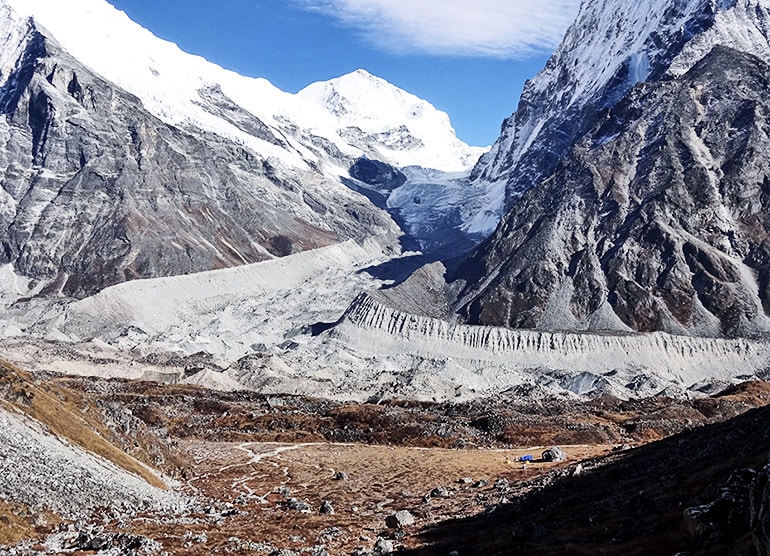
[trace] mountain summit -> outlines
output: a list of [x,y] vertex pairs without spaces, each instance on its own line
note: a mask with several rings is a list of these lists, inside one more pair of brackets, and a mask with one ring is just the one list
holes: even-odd
[[766,93],[770,84],[770,3],[764,0],[660,0],[643,4],[593,0],[584,2],[578,18],[542,73],[527,84],[517,112],[506,122],[500,139],[474,170],[475,179],[506,188],[508,211],[496,233],[475,252],[456,276],[464,281],[459,306],[470,322],[517,327],[574,330],[661,331],[697,335],[752,335],[770,331],[770,220],[770,166],[767,161],[770,105]]

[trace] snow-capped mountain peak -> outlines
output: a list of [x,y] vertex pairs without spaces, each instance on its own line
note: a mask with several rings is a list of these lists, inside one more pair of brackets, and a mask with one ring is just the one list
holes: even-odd
[[331,80],[311,84],[296,94],[300,99],[321,107],[333,117],[336,131],[347,137],[360,131],[367,137],[368,142],[379,143],[381,156],[401,167],[418,165],[446,171],[460,171],[470,168],[487,149],[476,147],[470,148],[457,138],[446,113],[438,110],[428,102],[362,69]]
[[[362,69],[353,72],[331,80],[314,83],[299,92],[299,96],[318,103],[327,108],[330,113],[337,117],[340,125],[368,124],[367,131],[378,132],[387,130],[392,124],[393,120],[402,121],[416,120],[422,117],[429,111],[434,123],[442,127],[450,126],[448,116],[434,108],[427,102]],[[370,98],[378,98],[377,106],[371,106]]]
[[[201,99],[201,92],[218,88],[227,101],[255,116],[283,136],[286,127],[306,130],[305,135],[322,137],[350,157],[373,155],[339,133],[340,128],[360,128],[365,134],[400,133],[400,139],[384,136],[380,157],[395,166],[424,165],[447,171],[469,170],[484,150],[470,147],[457,138],[447,116],[427,103],[362,70],[328,82],[312,85],[296,95],[281,91],[265,79],[246,77],[184,52],[176,44],[157,38],[104,0],[0,0],[0,6],[9,6],[20,16],[29,17],[46,30],[73,56],[100,75],[140,98],[147,109],[162,120],[173,125],[197,127],[243,143],[290,166],[304,168],[317,157],[299,139],[286,137],[291,148],[286,149],[248,133],[213,113]],[[330,87],[335,90],[342,103],[325,97],[322,92]],[[414,111],[427,115],[416,118]]]
[[[480,237],[457,229],[484,191],[468,187],[468,173],[482,151],[459,141],[446,115],[424,101],[363,70],[310,86],[296,95],[279,90],[265,79],[245,77],[180,50],[175,44],[157,38],[104,0],[0,0],[0,227],[4,249],[0,261],[14,265],[14,272],[76,297],[128,279],[186,273],[280,257],[352,238],[360,240],[375,236],[395,251],[405,245],[436,249],[467,248]],[[440,179],[411,171],[406,166],[435,170]],[[417,183],[405,183],[418,175]]]

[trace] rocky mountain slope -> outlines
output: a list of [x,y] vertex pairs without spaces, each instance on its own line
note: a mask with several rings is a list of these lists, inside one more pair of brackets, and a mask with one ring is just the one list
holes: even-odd
[[480,247],[456,275],[461,290],[458,306],[469,322],[516,327],[565,330],[659,331],[702,336],[749,336],[769,332],[768,213],[768,105],[766,94],[770,77],[770,3],[755,0],[695,1],[662,0],[644,4],[585,1],[577,20],[543,72],[527,85],[517,113],[507,122],[500,140],[474,171],[476,179],[507,187],[509,211],[494,235]]
[[[18,537],[26,520],[34,527],[48,528],[62,520],[92,520],[97,516],[134,515],[141,512],[183,512],[196,507],[193,499],[170,489],[174,482],[170,477],[181,478],[186,463],[167,441],[138,426],[132,430],[128,423],[129,415],[118,410],[116,414],[124,423],[122,435],[115,423],[92,405],[92,400],[53,382],[38,381],[30,374],[0,360],[0,470],[0,537],[7,539]],[[9,522],[6,513],[13,516],[15,522]]]
[[[11,264],[18,274],[33,280],[29,295],[53,293],[82,297],[128,279],[191,273],[278,257],[350,239],[362,240],[375,236],[395,251],[404,232],[416,247],[437,233],[433,229],[412,234],[408,223],[400,228],[391,215],[409,211],[415,196],[388,203],[389,193],[408,182],[400,179],[388,186],[379,204],[369,200],[383,173],[403,176],[395,167],[418,166],[435,169],[438,189],[449,179],[439,177],[448,172],[461,181],[482,151],[458,141],[446,115],[431,105],[362,70],[325,83],[315,84],[295,95],[282,92],[264,80],[240,77],[156,38],[102,0],[80,0],[64,3],[47,0],[4,0],[0,4],[0,150],[2,261]],[[433,206],[451,220],[464,203],[456,200]],[[373,172],[361,171],[373,162],[382,165]],[[484,193],[468,189],[470,199]]]

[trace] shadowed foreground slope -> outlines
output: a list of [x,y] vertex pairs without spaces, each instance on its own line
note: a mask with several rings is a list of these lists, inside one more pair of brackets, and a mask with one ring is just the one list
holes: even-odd
[[[585,473],[570,478],[568,471],[542,488],[519,497],[512,492],[511,503],[499,506],[497,511],[465,520],[448,522],[423,530],[420,535],[428,548],[406,552],[419,556],[445,555],[456,549],[462,556],[524,553],[551,554],[640,554],[757,554],[749,527],[751,488],[756,476],[745,468],[760,469],[766,465],[770,451],[770,407],[751,411],[724,423],[701,427],[637,449],[597,460]],[[762,495],[759,491],[754,505],[759,509]]]

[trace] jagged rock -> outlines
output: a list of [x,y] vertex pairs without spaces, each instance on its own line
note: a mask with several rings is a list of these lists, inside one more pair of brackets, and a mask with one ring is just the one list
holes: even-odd
[[510,484],[508,480],[504,478],[499,478],[501,479],[496,480],[494,484],[494,488],[501,491],[507,490],[509,488]]
[[401,510],[386,518],[386,524],[388,528],[393,529],[401,529],[407,526],[413,525],[415,522],[415,518],[409,511],[405,510]]
[[543,461],[550,462],[562,462],[567,461],[568,457],[566,453],[562,449],[558,447],[553,447],[546,450],[542,453],[542,457]]
[[338,481],[347,481],[349,478],[347,474],[343,471],[339,471],[337,472],[336,472],[333,478],[333,480]]
[[335,511],[331,503],[330,502],[325,500],[322,504],[319,511],[321,514],[328,515],[332,515],[336,512]]
[[751,469],[741,469],[732,473],[725,485],[720,489],[719,498],[712,502],[688,508],[684,512],[684,521],[686,529],[691,538],[701,545],[707,546],[720,542],[728,542],[745,534],[749,531],[752,518],[750,509],[753,489],[757,482],[758,473]]

